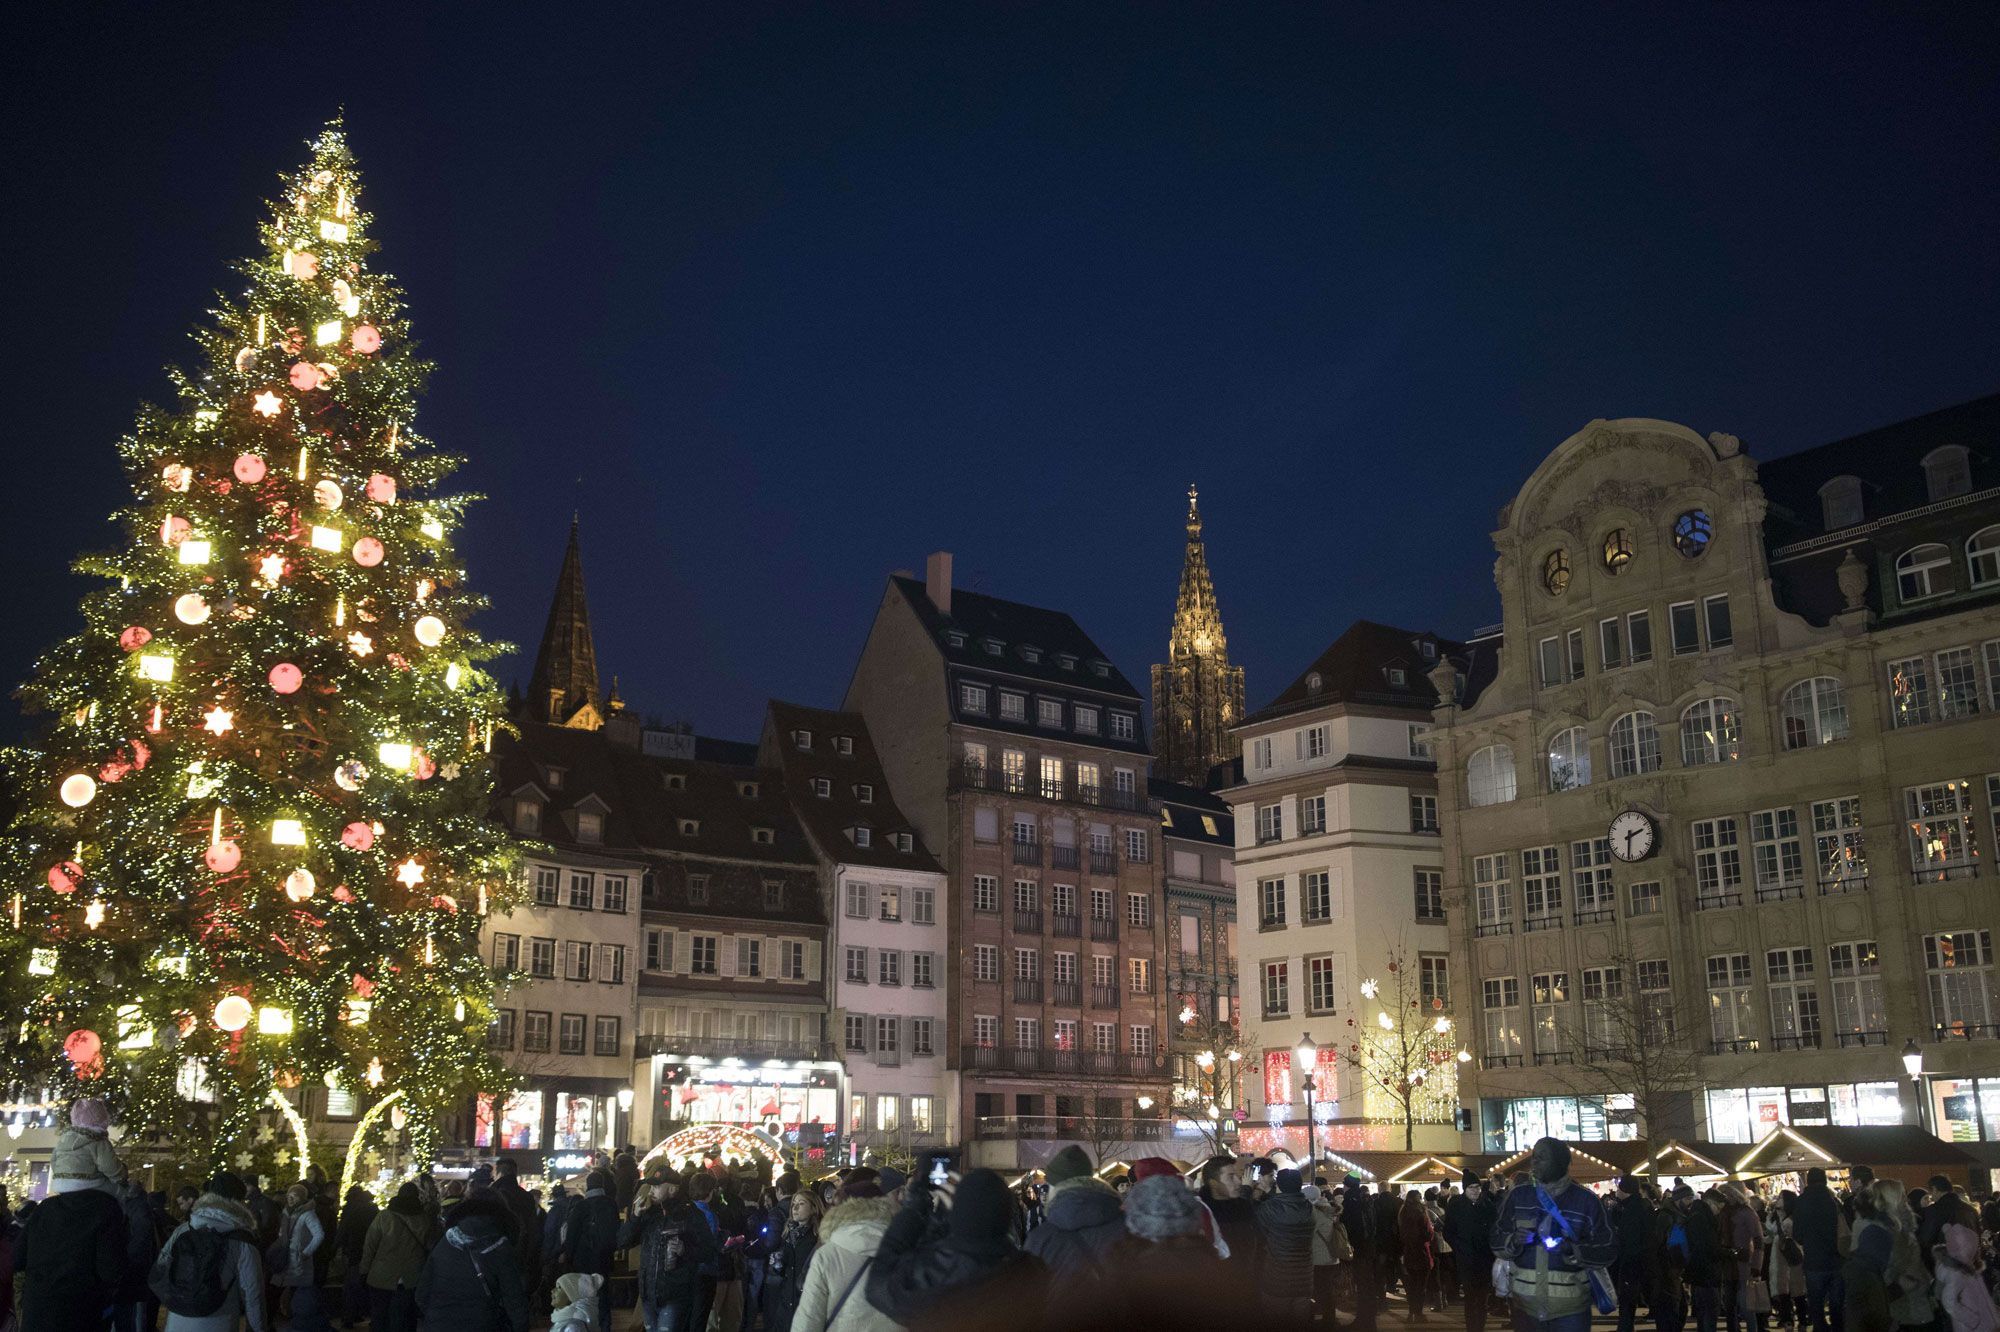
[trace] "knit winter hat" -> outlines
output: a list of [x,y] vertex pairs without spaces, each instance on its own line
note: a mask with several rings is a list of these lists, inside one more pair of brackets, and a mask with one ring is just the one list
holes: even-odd
[[1130,1169],[1130,1175],[1135,1184],[1154,1177],[1171,1177],[1177,1181],[1181,1179],[1180,1168],[1167,1159],[1159,1157],[1146,1157],[1133,1162]]
[[1178,1237],[1200,1237],[1204,1232],[1201,1204],[1192,1191],[1177,1177],[1152,1176],[1141,1180],[1132,1189],[1124,1203],[1125,1224],[1128,1231],[1136,1237],[1155,1242]]
[[108,1130],[111,1122],[109,1107],[103,1099],[90,1098],[77,1101],[71,1106],[70,1119],[74,1127],[101,1131]]
[[1063,1148],[1045,1167],[1045,1177],[1051,1187],[1082,1177],[1090,1176],[1093,1172],[1088,1155],[1080,1146],[1072,1144]]
[[594,1297],[605,1279],[602,1275],[571,1272],[560,1277],[555,1284],[556,1297],[553,1303],[558,1308],[571,1304],[582,1303]]
[[1007,1239],[1014,1214],[1014,1202],[1002,1177],[991,1169],[981,1168],[966,1174],[955,1187],[949,1214],[949,1225],[952,1238],[962,1243],[990,1244]]

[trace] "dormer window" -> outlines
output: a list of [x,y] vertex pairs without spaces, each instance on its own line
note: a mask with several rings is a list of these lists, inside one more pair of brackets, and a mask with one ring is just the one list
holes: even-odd
[[810,785],[813,794],[817,797],[823,799],[831,798],[831,783],[829,779],[822,777],[811,778]]
[[577,811],[576,815],[577,841],[584,843],[601,843],[603,832],[603,814],[593,811]]
[[759,798],[760,792],[760,784],[755,781],[741,781],[737,783],[738,795],[745,799],[754,800]]
[[1418,646],[1422,657],[1427,661],[1434,661],[1437,653],[1437,648],[1434,642],[1427,640],[1420,640]]
[[1830,531],[1859,524],[1864,518],[1864,506],[1862,482],[1853,476],[1839,476],[1825,483],[1819,490],[1822,505],[1824,526]]
[[1025,695],[1003,690],[999,696],[999,714],[1002,720],[1017,721],[1025,721],[1026,701]]
[[1055,659],[1059,667],[1066,671],[1073,671],[1079,662],[1075,655],[1067,653],[1058,653]]
[[689,818],[678,819],[678,831],[681,836],[690,837],[699,836],[700,824],[698,820]]
[[1110,716],[1111,735],[1113,739],[1130,741],[1136,738],[1136,717],[1132,714],[1113,711]]
[[1042,654],[1039,648],[1026,645],[1022,645],[1018,650],[1023,661],[1030,664],[1039,664]]
[[539,835],[542,803],[530,797],[520,797],[515,799],[513,806],[512,827],[517,834],[529,836]]
[[892,835],[892,839],[896,850],[907,853],[914,850],[914,841],[913,834],[906,832],[900,832]]
[[754,825],[751,829],[751,838],[753,843],[761,845],[772,845],[775,840],[775,833],[773,828]]
[[987,654],[996,657],[1003,655],[1004,645],[1002,641],[994,638],[988,638],[983,641],[982,645]]
[[1079,734],[1097,735],[1100,725],[1100,712],[1095,706],[1074,705],[1072,711],[1074,728]]
[[1922,465],[1925,471],[1929,500],[1935,502],[1967,493],[1971,490],[1969,451],[1962,445],[1947,445],[1934,450],[1923,459]]
[[834,737],[834,747],[836,754],[844,757],[853,755],[853,742],[852,737],[844,735]]
[[869,848],[872,843],[872,830],[866,826],[857,825],[849,829],[849,836],[857,848]]
[[791,738],[796,749],[802,752],[811,752],[813,743],[813,735],[811,731],[806,729],[796,729],[791,734]]
[[1092,673],[1101,678],[1109,678],[1110,672],[1110,666],[1108,662],[1100,661],[1092,661],[1091,666]]
[[558,767],[549,766],[544,769],[545,783],[550,791],[558,791],[563,789],[563,782],[566,770]]
[[1896,564],[1899,598],[1906,603],[1927,599],[1950,590],[1948,578],[1944,571],[1951,561],[1950,552],[1943,544],[1925,544],[1913,548],[1900,555]]
[[1061,728],[1063,724],[1063,704],[1058,700],[1038,699],[1038,724],[1044,727]]
[[684,791],[686,787],[686,779],[684,773],[664,773],[664,781],[665,789],[672,791]]
[[1386,670],[1388,682],[1392,687],[1401,688],[1407,686],[1407,673],[1402,667],[1391,667]]
[[943,634],[948,647],[957,648],[963,648],[967,642],[967,637],[963,632],[955,630],[948,630]]
[[856,784],[853,789],[856,800],[861,803],[872,803],[874,792],[871,784]]

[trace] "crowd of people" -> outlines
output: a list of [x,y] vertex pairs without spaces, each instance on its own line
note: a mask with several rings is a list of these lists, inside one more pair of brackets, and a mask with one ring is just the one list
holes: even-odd
[[797,1172],[714,1158],[640,1165],[630,1148],[595,1156],[580,1188],[527,1189],[509,1158],[444,1183],[425,1173],[400,1184],[383,1207],[358,1186],[341,1199],[316,1167],[277,1197],[227,1171],[169,1197],[140,1188],[110,1145],[102,1102],[76,1104],[52,1159],[49,1197],[0,1220],[0,1332],[329,1332],[335,1322],[376,1332],[525,1332],[545,1316],[557,1332],[609,1332],[623,1253],[642,1332],[952,1332],[1256,1326],[1278,1332],[1449,1319],[1477,1332],[1501,1315],[1519,1332],[1585,1332],[1595,1315],[1630,1332],[1644,1319],[1659,1332],[1843,1332],[1999,1332],[1988,1257],[2000,1222],[2000,1198],[1974,1203],[1942,1176],[1915,1190],[1856,1167],[1839,1194],[1813,1169],[1798,1192],[1622,1178],[1605,1195],[1571,1180],[1569,1147],[1543,1138],[1520,1173],[1427,1188],[1370,1187],[1351,1173],[1336,1181],[1264,1158],[1217,1154],[1191,1173],[1160,1157],[1141,1160],[1110,1182],[1075,1145],[1011,1187],[993,1170],[850,1168],[807,1183]]

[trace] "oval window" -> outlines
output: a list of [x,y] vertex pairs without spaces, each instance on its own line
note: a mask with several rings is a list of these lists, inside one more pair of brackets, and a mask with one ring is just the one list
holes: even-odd
[[1633,559],[1633,549],[1628,529],[1620,528],[1613,530],[1605,536],[1603,548],[1603,564],[1607,571],[1614,575],[1621,574]]
[[1694,559],[1704,554],[1712,538],[1712,522],[1705,510],[1697,508],[1683,513],[1676,521],[1673,531],[1673,539],[1676,550],[1685,558]]
[[1545,561],[1542,578],[1545,588],[1551,595],[1560,596],[1565,592],[1569,584],[1571,574],[1568,554],[1565,548],[1559,547],[1549,553]]

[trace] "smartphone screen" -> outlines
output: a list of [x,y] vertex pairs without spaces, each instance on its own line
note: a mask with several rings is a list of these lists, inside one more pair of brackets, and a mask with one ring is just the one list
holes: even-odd
[[929,1176],[929,1182],[934,1186],[942,1186],[947,1182],[949,1167],[949,1161],[947,1157],[941,1156],[934,1156],[932,1160]]

